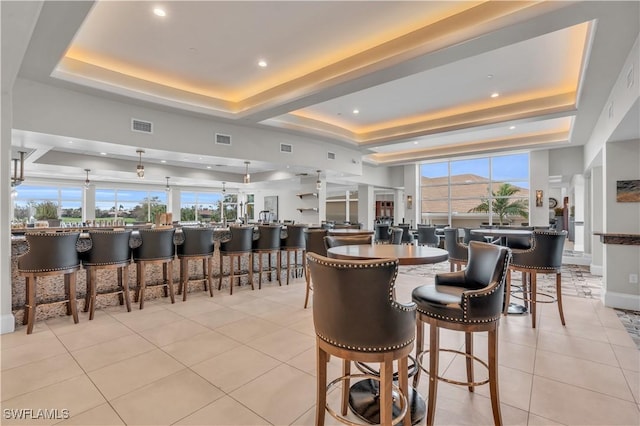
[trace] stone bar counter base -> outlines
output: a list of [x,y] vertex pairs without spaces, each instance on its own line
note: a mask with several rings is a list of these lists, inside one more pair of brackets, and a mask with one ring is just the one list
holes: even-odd
[[[61,276],[39,277],[37,283],[36,298],[38,305],[36,312],[36,321],[67,315],[65,304],[44,305],[48,303],[65,299],[63,279]],[[13,238],[12,243],[11,263],[12,279],[12,310],[15,317],[16,325],[21,325],[23,320],[25,300],[25,278],[18,275],[17,260],[19,256],[27,251],[28,246],[25,239]],[[97,270],[97,292],[99,296],[96,300],[96,309],[112,306],[119,305],[119,298],[117,294],[106,295],[100,296],[100,292],[111,291],[117,287],[117,279],[116,270]],[[163,287],[153,285],[162,282],[162,265],[148,265],[146,272],[146,280],[145,301],[165,296]],[[86,292],[86,270],[82,267],[77,273],[76,293],[79,312],[83,311]],[[215,233],[215,250],[213,258],[213,275],[214,291],[217,291],[217,281],[220,265],[219,238],[224,235]],[[131,292],[132,306],[136,287],[136,265],[132,262],[129,268],[129,287]],[[198,262],[189,262],[189,277],[194,278],[203,277],[202,262]],[[180,263],[177,257],[173,263],[173,276],[174,288],[177,293],[180,286]],[[199,281],[189,282],[188,292],[197,292],[203,290],[203,283]],[[241,269],[246,270],[248,266],[248,256],[243,256],[241,263]],[[228,279],[224,278],[222,292],[228,292]],[[229,263],[227,259],[224,263],[224,275],[229,273]],[[240,277],[241,285],[249,285],[248,277]],[[82,251],[82,245],[89,242],[80,240],[78,246]],[[277,257],[272,255],[272,264],[276,265]],[[283,270],[281,279],[286,280],[286,271]],[[254,259],[254,271],[257,270],[257,259]],[[277,283],[275,273],[272,283]],[[183,303],[180,299],[176,298],[176,303]],[[265,258],[262,264],[267,264]],[[284,258],[282,263],[286,265]],[[258,279],[256,274],[254,280]]]

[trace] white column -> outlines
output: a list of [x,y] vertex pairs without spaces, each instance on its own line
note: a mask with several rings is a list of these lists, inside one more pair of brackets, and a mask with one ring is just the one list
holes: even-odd
[[404,166],[404,193],[405,221],[415,227],[420,223],[420,207],[418,194],[420,190],[419,181],[419,165],[415,164]]
[[11,138],[12,116],[12,101],[11,94],[3,91],[1,95],[0,112],[0,162],[3,166],[0,175],[0,188],[4,188],[0,193],[0,307],[0,334],[13,332],[15,328],[15,319],[12,313],[11,250],[10,211],[11,198],[10,191],[10,173],[11,168],[4,165],[11,164]]
[[358,222],[362,223],[364,228],[369,229],[374,229],[375,211],[375,202],[374,187],[370,185],[358,185]]
[[573,199],[574,225],[574,251],[583,252],[584,250],[584,221],[585,199],[585,193],[584,176],[580,174],[581,175],[574,175],[572,179],[572,183],[574,195]]
[[[603,168],[599,165],[591,170],[591,220],[591,227],[593,232],[604,232],[603,213]],[[603,276],[603,245],[600,241],[600,237],[592,234],[590,273],[596,275]]]
[[168,202],[167,211],[172,213],[173,221],[181,221],[181,189],[177,187],[172,187],[169,193],[168,198]]
[[89,187],[84,190],[82,208],[82,221],[85,222],[88,220],[95,220],[96,193],[96,189],[94,184],[90,184]]
[[394,224],[398,224],[403,222],[404,219],[406,221],[405,213],[405,209],[404,190],[396,189],[394,192]]
[[348,189],[345,193],[345,221],[350,221],[350,192]]

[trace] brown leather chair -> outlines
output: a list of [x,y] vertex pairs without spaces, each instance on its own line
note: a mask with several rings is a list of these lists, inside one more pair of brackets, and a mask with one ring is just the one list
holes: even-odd
[[137,284],[136,301],[139,302],[139,308],[143,310],[144,304],[144,293],[147,285],[145,280],[146,266],[156,264],[161,264],[163,271],[163,280],[161,284],[164,287],[165,297],[167,297],[167,290],[171,299],[171,303],[175,303],[174,289],[173,284],[173,263],[175,252],[174,238],[175,228],[140,229],[139,232],[141,240],[141,245],[133,249],[133,259],[137,266]]
[[[305,242],[305,231],[308,227],[305,225],[295,225],[291,224],[287,226],[286,237],[281,239],[281,249],[279,258],[280,268],[283,268],[282,256],[285,255],[287,260],[285,269],[287,278],[286,284],[288,285],[292,269],[296,277],[298,277],[300,273],[304,274],[304,269],[305,251],[306,247]],[[298,261],[298,252],[302,252],[301,262]],[[291,254],[294,253],[295,257],[294,263],[291,263]]]
[[64,300],[46,303],[46,304],[67,303],[67,314],[73,317],[74,323],[78,323],[78,319],[76,299],[76,273],[80,267],[80,261],[76,247],[80,232],[54,233],[27,232],[25,236],[29,250],[18,258],[18,275],[25,277],[25,303],[23,323],[27,325],[27,334],[31,334],[35,323],[37,302],[36,303],[37,277],[64,275],[65,296]]
[[[233,295],[233,285],[235,277],[240,281],[240,277],[247,276],[252,289],[254,291],[253,276],[253,267],[252,269],[253,259],[252,247],[253,241],[253,226],[230,226],[231,235],[230,239],[222,241],[220,245],[220,269],[218,290],[222,288],[224,257],[229,257],[230,261],[229,285],[230,295]],[[248,267],[246,272],[241,271],[241,259],[243,255],[248,255]],[[238,270],[236,271],[234,265],[234,259],[237,259]]]
[[[398,266],[397,259],[350,261],[332,259],[309,252],[307,259],[314,286],[313,320],[316,334],[317,354],[317,382],[316,425],[324,425],[325,409],[340,422],[354,424],[345,419],[351,371],[351,361],[380,363],[380,424],[392,425],[392,403],[393,361],[398,360],[399,393],[404,404],[400,416],[405,426],[412,424],[407,412],[408,372],[408,357],[412,350],[415,336],[415,304],[399,304],[392,297]],[[330,355],[343,359],[343,376],[333,381],[329,386],[342,382],[342,417],[329,408],[326,403],[327,387],[327,362]]]
[[[258,257],[259,290],[261,288],[263,273],[267,272],[270,281],[273,272],[276,272],[279,285],[281,285],[281,277],[280,264],[278,261],[278,257],[280,249],[280,242],[282,225],[262,225],[258,227],[259,231],[259,238],[253,241],[253,254]],[[264,255],[268,255],[268,268],[263,270],[263,259]],[[276,254],[276,266],[272,267],[272,254]]]
[[[562,255],[567,232],[541,231],[535,230],[532,235],[531,248],[524,250],[513,250],[513,260],[511,264],[507,280],[505,308],[506,315],[511,291],[511,271],[522,271],[523,298],[527,304],[531,314],[532,328],[536,327],[536,303],[550,303],[557,302],[561,323],[565,325],[562,303],[561,280]],[[550,294],[537,292],[537,274],[556,274],[556,297]],[[549,300],[537,300],[537,294],[543,294]]]
[[[207,228],[195,228],[183,227],[182,232],[184,239],[182,243],[177,246],[177,256],[180,261],[180,268],[181,290],[183,294],[183,302],[187,299],[188,286],[189,282],[200,281],[204,282],[204,290],[209,289],[210,296],[213,297],[212,273],[213,263],[214,244],[213,239],[213,229]],[[189,278],[189,260],[202,260],[202,279]]]
[[128,230],[124,231],[91,230],[88,235],[91,240],[91,247],[87,252],[82,252],[80,256],[86,272],[87,291],[84,310],[85,312],[89,311],[89,321],[94,318],[95,307],[97,295],[97,271],[103,269],[116,269],[118,288],[114,291],[100,293],[100,295],[113,294],[119,294],[120,305],[126,304],[127,312],[131,311],[129,292],[128,270],[131,262],[131,256],[130,239],[132,231]]
[[[508,248],[492,244],[470,241],[467,267],[461,271],[436,274],[435,285],[426,285],[415,288],[412,293],[412,300],[416,303],[418,313],[417,328],[416,358],[422,370],[422,356],[429,351],[429,369],[425,371],[430,375],[427,417],[426,421],[427,425],[433,425],[434,419],[438,379],[454,384],[468,386],[469,391],[473,392],[475,386],[489,383],[495,425],[502,425],[498,387],[498,327],[504,300],[504,291],[507,272],[511,255]],[[465,332],[465,352],[446,349],[441,349],[466,356],[467,382],[455,381],[438,376],[439,366],[439,332],[440,328]],[[473,356],[473,337],[471,333],[488,331],[488,364]],[[474,382],[473,360],[478,360],[489,369],[489,377],[486,381]],[[423,351],[423,323],[428,323],[430,327],[430,345],[427,351]],[[420,369],[414,377],[414,387],[420,380]]]
[[458,228],[444,228],[445,240],[445,248],[448,252],[450,265],[450,271],[461,270],[464,265],[466,265],[468,256],[468,246],[459,242],[458,237]]
[[335,247],[347,245],[371,245],[373,241],[373,237],[370,235],[356,235],[354,236],[328,236],[324,237],[325,251],[330,248]]
[[[327,257],[327,250],[324,239],[327,235],[328,231],[327,229],[307,229],[305,232],[305,266],[306,264],[306,255],[310,253],[315,253]],[[309,269],[305,267],[306,292],[305,297],[304,308],[307,309],[309,298],[310,293],[313,289],[310,276]]]

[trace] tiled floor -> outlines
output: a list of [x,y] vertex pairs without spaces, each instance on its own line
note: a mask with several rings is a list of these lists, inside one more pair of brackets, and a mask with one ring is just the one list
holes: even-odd
[[[148,302],[144,310],[128,312],[120,306],[96,312],[96,319],[90,323],[84,313],[76,326],[67,317],[36,324],[34,335],[27,336],[23,327],[11,334],[1,336],[2,392],[2,425],[27,423],[9,419],[13,409],[58,409],[58,417],[64,417],[68,409],[69,419],[30,421],[39,424],[112,425],[120,424],[177,425],[313,425],[315,400],[315,345],[311,309],[303,310],[304,282],[299,278],[287,287],[268,284],[261,290],[240,289],[231,296],[223,290],[210,299],[205,292],[190,293],[188,301],[172,305],[165,299]],[[531,329],[529,316],[510,316],[501,320],[499,362],[503,420],[506,425],[640,425],[640,353],[613,309],[604,308],[598,299],[571,291],[572,278],[568,275],[564,304],[567,327],[561,326],[555,304],[540,305],[538,329]],[[436,425],[472,425],[493,424],[486,385],[474,392],[441,383],[438,394]],[[430,265],[418,271],[400,270],[397,297],[406,302],[415,286],[430,282],[433,272]],[[442,356],[442,371],[449,376],[464,376],[462,359]],[[457,333],[442,331],[442,345],[461,348],[464,338]],[[476,336],[477,354],[486,355],[486,336]],[[338,377],[340,364],[332,357],[329,373]],[[427,380],[422,380],[418,391],[427,396]],[[340,393],[334,391],[328,399],[336,405]],[[448,263],[436,265],[436,271],[448,270]],[[328,415],[327,424],[337,423]]]

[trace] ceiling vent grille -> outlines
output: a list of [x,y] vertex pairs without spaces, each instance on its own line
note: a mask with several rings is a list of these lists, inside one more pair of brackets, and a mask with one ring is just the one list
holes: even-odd
[[328,152],[327,154],[327,158],[331,160],[335,160],[336,158],[336,154],[333,152]]
[[281,143],[280,146],[280,152],[287,153],[292,153],[292,145],[288,144]]
[[218,144],[223,145],[227,145],[227,146],[231,145],[231,136],[229,135],[220,134],[216,133],[215,136],[215,143]]
[[153,123],[151,122],[132,118],[131,121],[131,130],[135,132],[139,132],[143,133],[152,134],[153,132]]

